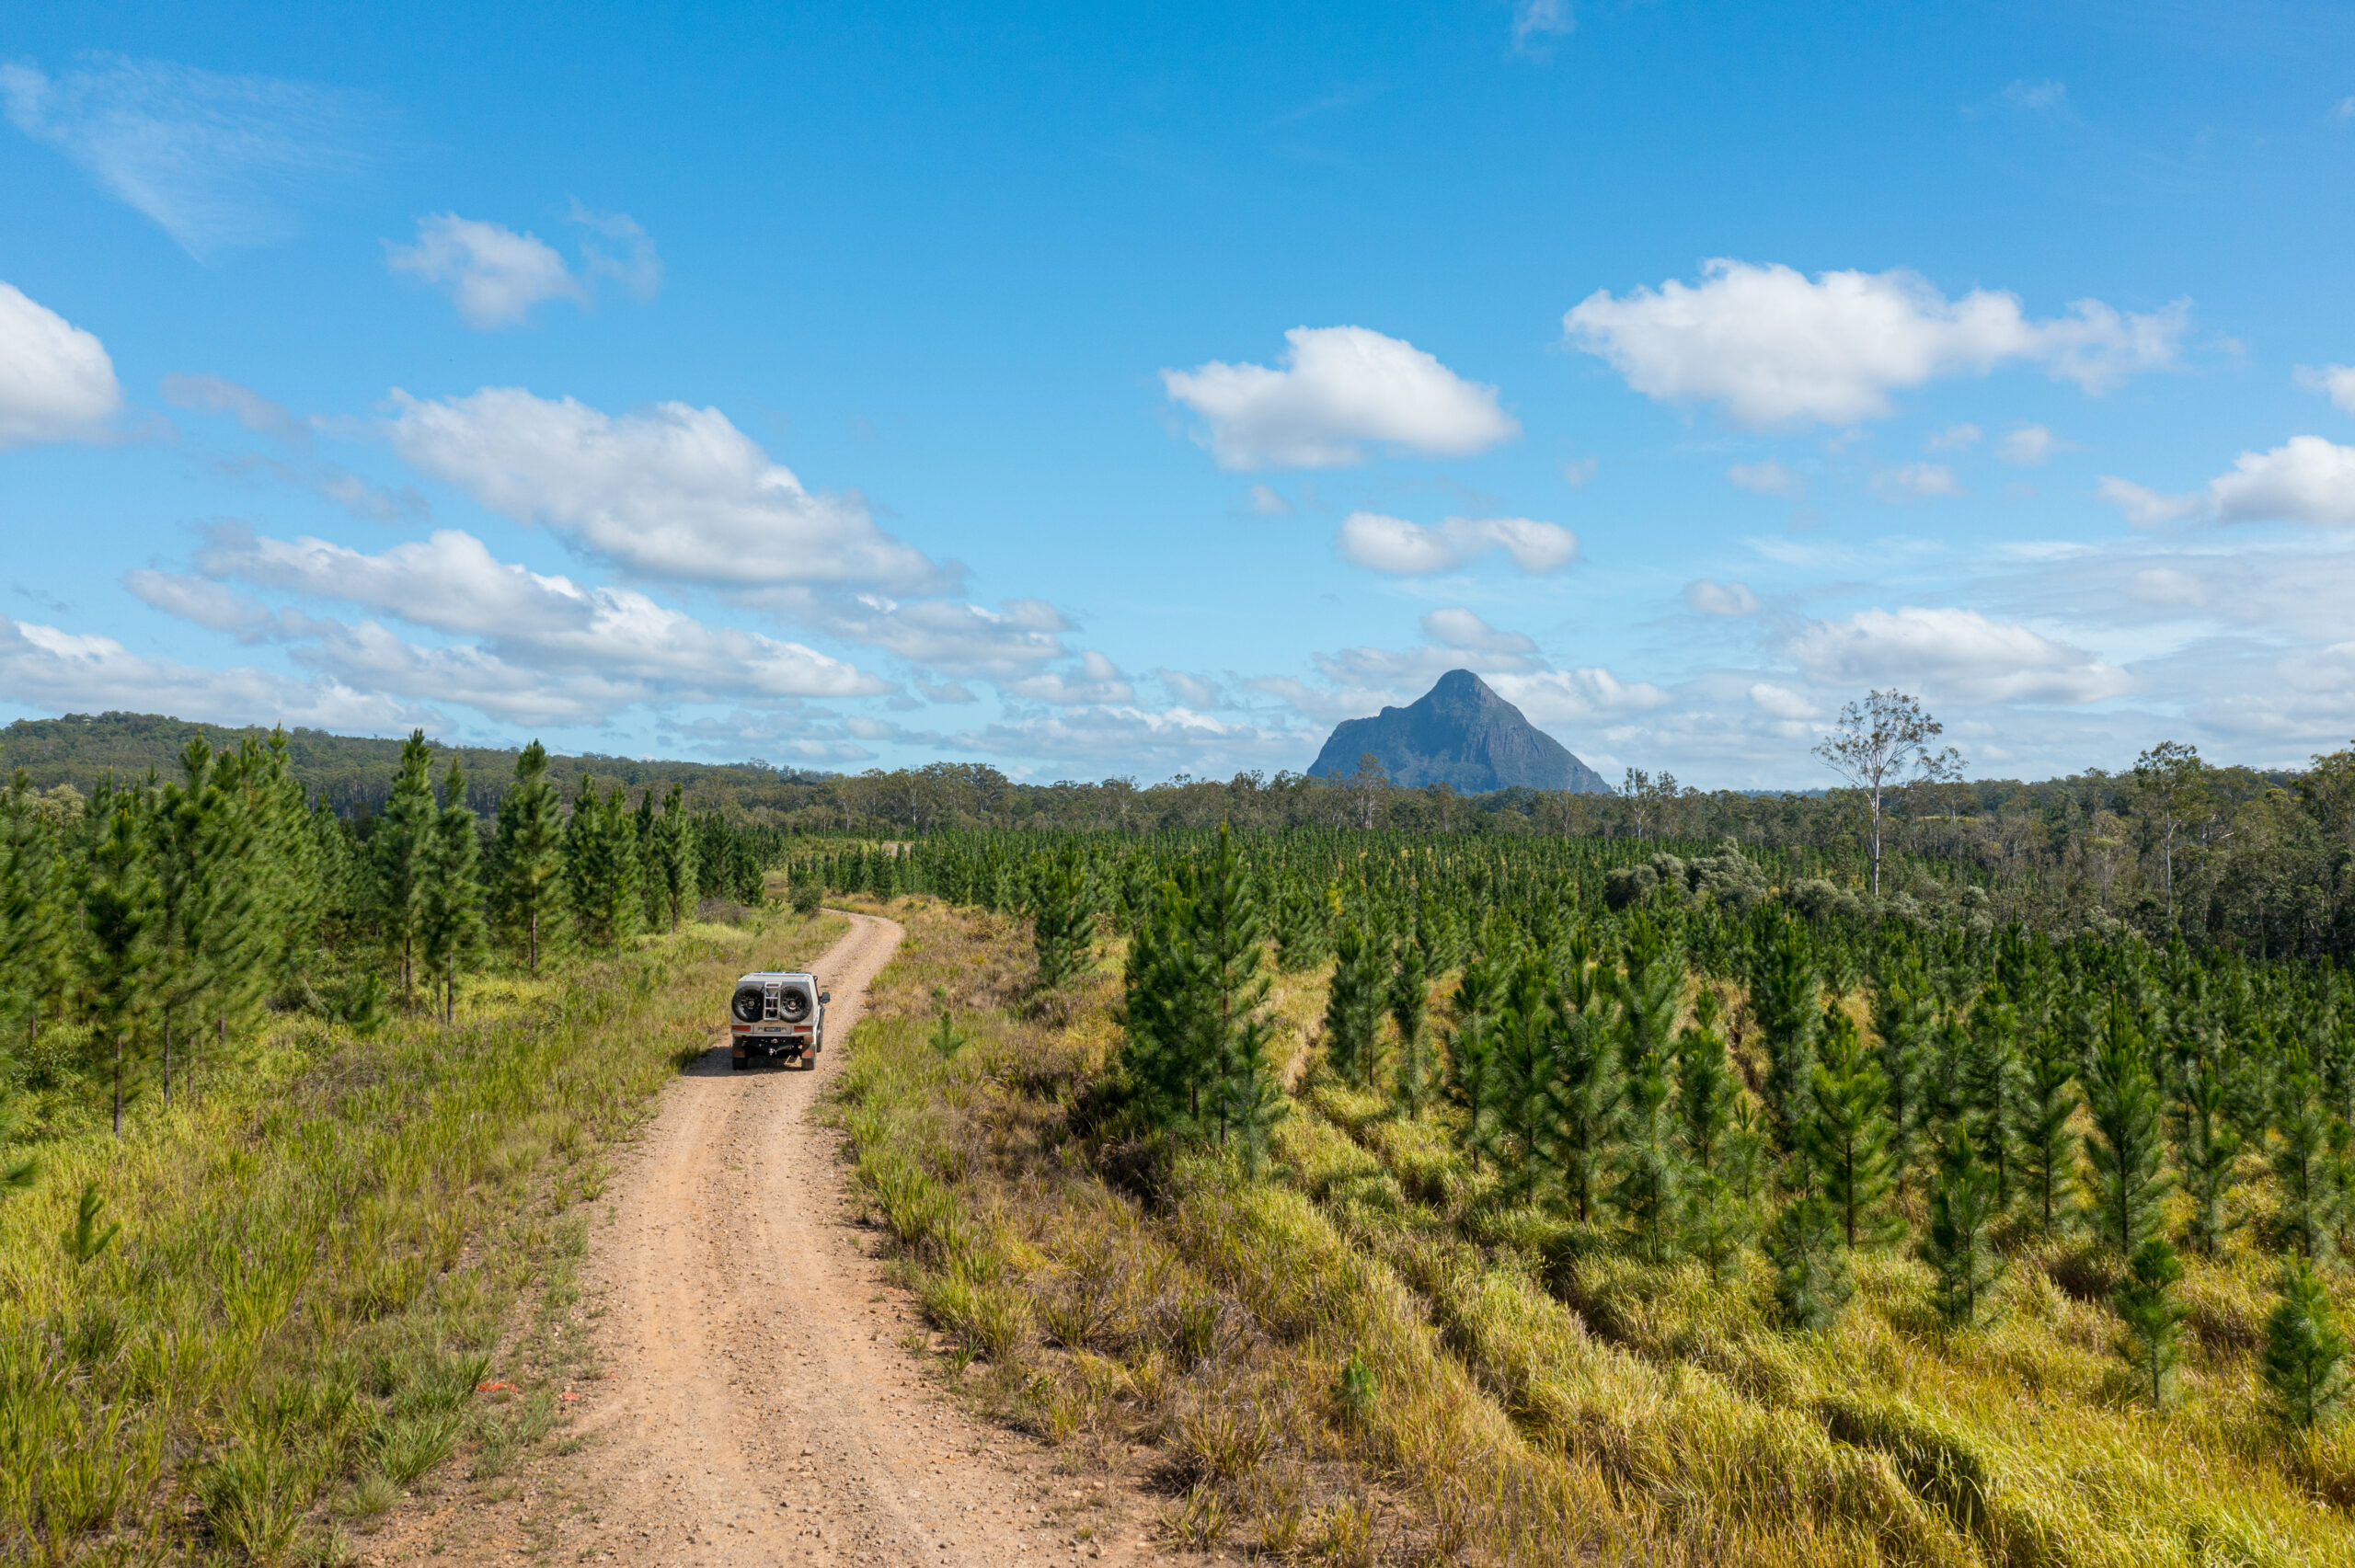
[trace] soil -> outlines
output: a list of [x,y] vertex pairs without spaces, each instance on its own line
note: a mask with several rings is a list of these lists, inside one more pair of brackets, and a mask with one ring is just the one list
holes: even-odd
[[464,1485],[405,1503],[356,1545],[362,1562],[615,1562],[633,1565],[1013,1564],[1133,1562],[1174,1555],[1154,1539],[1156,1506],[1131,1470],[1083,1469],[1022,1435],[969,1414],[908,1291],[892,1285],[881,1239],[847,1187],[841,1137],[815,1114],[871,984],[904,933],[893,921],[852,914],[852,928],[815,968],[830,991],[826,1047],[814,1069],[731,1070],[725,1038],[668,1089],[649,1135],[625,1162],[592,1228],[578,1311],[599,1374],[568,1393],[569,1424],[539,1458],[491,1488]]

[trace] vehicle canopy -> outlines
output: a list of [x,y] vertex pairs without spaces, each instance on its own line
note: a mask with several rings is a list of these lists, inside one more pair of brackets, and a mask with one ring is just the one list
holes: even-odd
[[821,1004],[821,996],[815,975],[801,971],[756,971],[741,976],[736,985],[730,1011],[738,1022],[748,1024],[765,1022],[801,1023],[812,1017]]

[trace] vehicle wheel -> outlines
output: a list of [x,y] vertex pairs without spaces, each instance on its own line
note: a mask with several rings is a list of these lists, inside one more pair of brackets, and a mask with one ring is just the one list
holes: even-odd
[[747,1059],[740,1056],[731,1056],[730,1062],[732,1071],[741,1071],[747,1065]]

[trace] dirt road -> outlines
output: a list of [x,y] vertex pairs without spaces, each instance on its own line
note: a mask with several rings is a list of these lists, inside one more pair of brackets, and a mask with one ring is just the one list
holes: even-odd
[[904,934],[895,921],[854,914],[852,929],[816,967],[831,994],[825,1050],[816,1070],[732,1071],[723,1045],[671,1087],[647,1140],[618,1174],[613,1222],[593,1225],[582,1299],[608,1376],[581,1388],[571,1409],[580,1450],[536,1466],[534,1539],[484,1528],[468,1547],[447,1514],[376,1560],[610,1562],[630,1564],[1040,1563],[1146,1561],[1141,1499],[1060,1472],[1036,1444],[967,1416],[905,1344],[922,1326],[904,1292],[885,1288],[873,1232],[853,1226],[836,1134],[810,1115],[862,1011],[866,990]]

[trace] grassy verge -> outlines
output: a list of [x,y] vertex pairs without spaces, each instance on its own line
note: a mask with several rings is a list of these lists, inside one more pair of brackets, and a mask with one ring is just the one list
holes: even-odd
[[[976,1398],[1063,1448],[1073,1468],[1127,1466],[1143,1447],[1168,1496],[1164,1522],[1173,1542],[1319,1562],[1616,1562],[2047,1567],[2355,1563],[2355,1438],[2345,1425],[2308,1442],[2285,1437],[2264,1418],[2252,1364],[2268,1294],[2257,1259],[2192,1265],[2191,1355],[2174,1406],[2159,1413],[2136,1403],[2115,1353],[2118,1327],[2074,1253],[2053,1248],[2016,1257],[1989,1327],[1955,1333],[1938,1326],[1922,1265],[1888,1251],[1859,1257],[1857,1298],[1834,1330],[1798,1336],[1776,1328],[1760,1265],[1713,1283],[1696,1263],[1643,1265],[1545,1214],[1504,1207],[1430,1116],[1419,1122],[1328,1079],[1306,1047],[1323,977],[1285,977],[1274,1000],[1302,1068],[1272,1180],[1250,1184],[1213,1158],[1186,1161],[1146,1200],[1107,1177],[1118,1168],[1074,1133],[1072,1117],[1116,1045],[1114,977],[1100,971],[1060,1022],[1034,1017],[1018,1001],[1028,967],[1018,930],[995,918],[912,900],[893,907],[911,932],[846,1054],[839,1101],[863,1188],[947,1345],[945,1370]],[[940,1006],[951,1007],[965,1042],[946,1054],[932,1040]]]
[[[458,1452],[492,1470],[559,1421],[558,1391],[512,1383],[497,1358],[519,1292],[562,1283],[582,1235],[573,1210],[603,1189],[609,1150],[640,1125],[653,1093],[710,1039],[725,982],[752,961],[806,963],[843,929],[840,920],[778,917],[743,926],[696,926],[615,957],[477,985],[454,1027],[404,1020],[371,1041],[343,1037],[314,1021],[290,1022],[237,1061],[218,1065],[200,1099],[143,1120],[123,1142],[92,1134],[48,1145],[40,1188],[0,1204],[0,1561],[289,1561],[340,1557],[343,1538]],[[120,1222],[114,1241],[86,1259],[66,1242],[86,1185],[107,1204],[93,1236]]]

